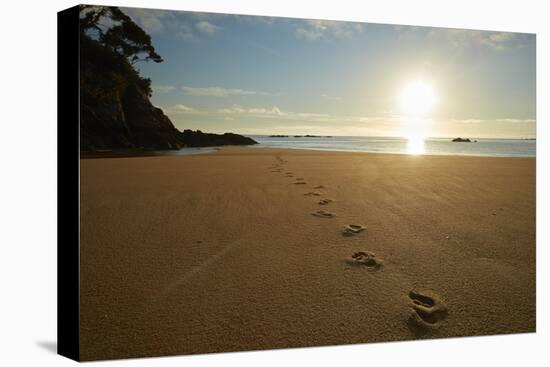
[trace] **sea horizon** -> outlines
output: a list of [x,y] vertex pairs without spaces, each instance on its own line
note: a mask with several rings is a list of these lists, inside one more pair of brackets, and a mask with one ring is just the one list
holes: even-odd
[[[344,137],[367,138],[385,138],[408,139],[408,136],[404,135],[352,135],[324,134],[314,134],[308,133],[298,134],[294,133],[290,134],[263,134],[240,132],[236,133],[232,131],[228,131],[227,133],[233,133],[245,136],[252,137],[256,136],[259,137],[279,137],[283,136],[292,137],[305,137],[305,136],[321,138],[322,137]],[[424,139],[445,139],[464,138],[474,139],[478,140],[482,139],[489,140],[536,140],[536,137],[488,137],[486,136],[482,137],[466,135],[457,135],[455,136],[425,136]],[[227,132],[212,132],[218,134],[223,134]]]
[[259,142],[254,148],[281,148],[315,150],[360,152],[417,155],[447,155],[470,156],[515,157],[536,157],[536,138],[470,138],[472,142],[453,142],[451,138],[433,137],[414,139],[409,139],[405,137],[359,136],[326,136],[308,137],[293,135],[286,137],[271,137],[267,135],[259,135],[251,134],[246,136]]

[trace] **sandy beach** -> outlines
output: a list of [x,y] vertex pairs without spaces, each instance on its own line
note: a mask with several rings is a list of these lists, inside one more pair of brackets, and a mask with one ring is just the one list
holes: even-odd
[[444,156],[421,156],[229,147],[208,155],[81,159],[81,358],[87,360],[359,343],[535,331],[535,159]]

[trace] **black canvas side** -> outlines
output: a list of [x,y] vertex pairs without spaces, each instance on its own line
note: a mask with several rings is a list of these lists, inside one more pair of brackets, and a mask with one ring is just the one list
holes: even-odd
[[57,100],[58,124],[57,129],[58,147],[57,151],[58,177],[58,215],[57,220],[58,239],[57,258],[58,263],[57,286],[57,350],[59,354],[74,360],[80,360],[79,341],[79,162],[79,5],[58,13],[58,91]]

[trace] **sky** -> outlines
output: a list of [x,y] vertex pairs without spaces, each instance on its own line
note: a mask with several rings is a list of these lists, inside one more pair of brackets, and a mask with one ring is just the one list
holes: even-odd
[[156,50],[165,60],[161,63],[137,63],[141,75],[152,79],[154,105],[162,108],[178,129],[199,129],[205,132],[231,132],[249,135],[290,134],[365,136],[404,136],[416,134],[433,137],[456,137],[534,138],[536,133],[535,35],[531,34],[314,20],[123,8],[121,9],[151,35]]

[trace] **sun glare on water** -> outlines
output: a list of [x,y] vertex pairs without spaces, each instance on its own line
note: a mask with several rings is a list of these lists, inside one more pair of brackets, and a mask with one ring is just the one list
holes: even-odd
[[404,134],[408,140],[406,153],[416,155],[425,153],[425,139],[427,135],[426,127],[431,121],[431,116],[436,100],[434,92],[431,85],[421,80],[417,80],[406,85],[402,90],[399,101],[402,113],[402,119],[404,130]]

